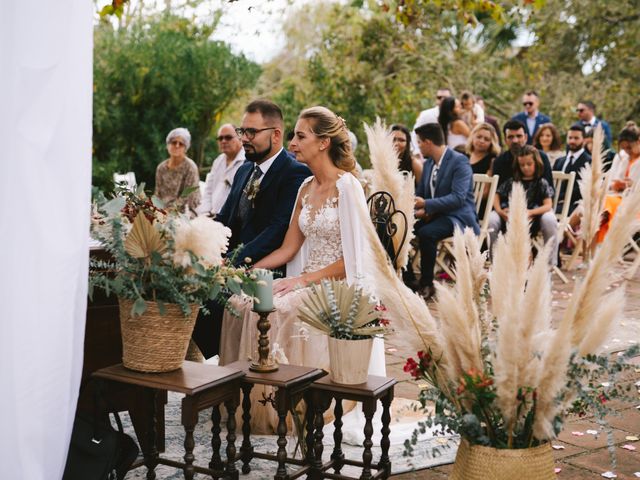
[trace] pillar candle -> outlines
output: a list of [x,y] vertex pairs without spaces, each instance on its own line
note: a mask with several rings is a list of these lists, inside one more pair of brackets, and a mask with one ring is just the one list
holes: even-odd
[[273,275],[272,271],[264,269],[258,269],[254,270],[257,282],[255,293],[255,298],[259,301],[254,301],[254,310],[260,312],[268,312],[273,310]]

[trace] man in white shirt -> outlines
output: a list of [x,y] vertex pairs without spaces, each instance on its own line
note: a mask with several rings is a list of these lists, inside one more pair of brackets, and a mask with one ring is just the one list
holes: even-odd
[[411,131],[412,143],[412,149],[415,153],[419,151],[415,129],[427,123],[438,123],[439,109],[441,104],[444,99],[452,95],[450,88],[445,87],[443,88],[439,88],[436,93],[436,106],[420,112],[416,120],[413,130]]
[[242,143],[235,131],[235,127],[231,124],[223,124],[218,131],[217,141],[221,154],[212,162],[212,167],[206,178],[206,183],[205,192],[197,211],[198,215],[208,215],[213,216],[219,213],[229,194],[235,173],[245,160],[245,153],[242,147]]

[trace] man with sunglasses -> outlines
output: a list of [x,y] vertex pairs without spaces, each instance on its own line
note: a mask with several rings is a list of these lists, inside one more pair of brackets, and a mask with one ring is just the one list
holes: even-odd
[[214,216],[219,213],[229,194],[234,177],[238,169],[245,161],[245,153],[240,139],[236,133],[234,124],[224,124],[219,128],[217,139],[220,155],[213,161],[211,169],[206,178],[206,188],[200,205],[197,212],[200,215],[207,215]]
[[[246,107],[241,126],[235,130],[242,144],[247,161],[241,165],[235,175],[228,197],[216,219],[231,229],[232,234],[229,243],[229,252],[242,245],[235,258],[235,264],[253,264],[278,248],[282,243],[287,230],[300,185],[311,173],[307,166],[298,162],[283,148],[284,132],[284,122],[281,109],[269,100],[260,99],[252,102]],[[213,302],[206,305],[212,313],[206,315],[199,313],[193,336],[204,356],[208,358],[218,353],[222,323],[222,308]]]
[[532,145],[534,137],[538,129],[542,124],[551,123],[550,117],[539,112],[539,96],[535,91],[531,90],[525,93],[522,98],[522,103],[524,110],[513,116],[512,119],[520,122],[526,126],[528,135],[527,144]]
[[604,143],[604,149],[610,149],[612,142],[612,136],[609,124],[605,121],[596,117],[596,107],[593,102],[586,100],[581,100],[576,107],[576,111],[579,121],[574,125],[581,125],[584,129],[585,133],[590,133],[599,125],[601,125],[605,136]]

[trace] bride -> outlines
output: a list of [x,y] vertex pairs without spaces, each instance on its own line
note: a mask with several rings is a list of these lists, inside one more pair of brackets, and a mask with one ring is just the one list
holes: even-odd
[[[326,108],[317,106],[305,110],[299,115],[290,149],[299,161],[308,165],[313,174],[300,187],[290,224],[282,246],[256,263],[254,267],[273,269],[287,264],[287,277],[274,282],[274,312],[271,317],[270,342],[279,362],[328,369],[328,350],[326,337],[308,331],[297,322],[297,310],[308,291],[307,286],[326,278],[345,279],[350,284],[357,282],[386,305],[395,332],[401,332],[405,340],[417,338],[415,330],[430,335],[436,335],[435,325],[423,301],[404,286],[393,269],[371,223],[362,187],[352,173],[356,165],[344,120]],[[221,364],[227,364],[238,359],[254,358],[257,349],[256,328],[257,316],[251,312],[251,298],[235,297],[233,306],[241,313],[239,318],[225,312],[221,345]],[[277,423],[276,413],[258,407],[252,407],[252,432],[272,433]],[[369,365],[369,374],[385,376],[385,357],[383,340],[379,337],[375,342]],[[411,433],[413,427],[402,435],[404,440]],[[354,427],[353,432],[363,431]]]

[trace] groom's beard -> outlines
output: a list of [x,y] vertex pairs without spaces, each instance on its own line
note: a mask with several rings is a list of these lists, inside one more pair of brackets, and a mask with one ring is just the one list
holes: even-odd
[[253,145],[246,143],[242,145],[245,151],[245,158],[251,162],[258,163],[265,159],[270,152],[272,148],[272,142],[269,138],[269,147],[262,151],[257,151]]

